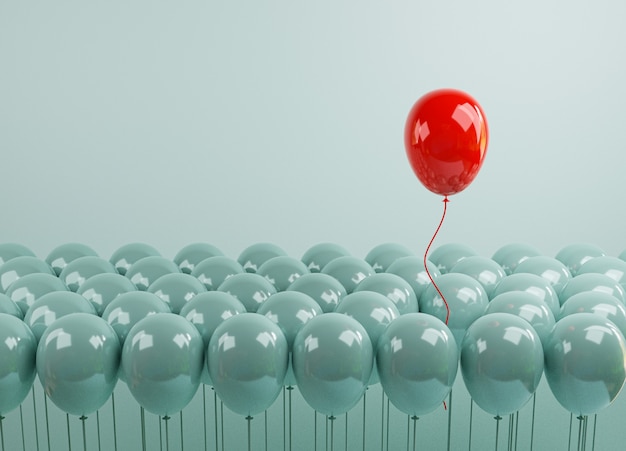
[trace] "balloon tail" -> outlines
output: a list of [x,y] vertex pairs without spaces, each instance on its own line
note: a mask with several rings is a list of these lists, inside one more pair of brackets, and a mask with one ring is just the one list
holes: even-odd
[[66,413],[67,434],[68,442],[68,451],[71,451],[71,438],[70,427],[69,414]]
[[82,426],[83,447],[83,450],[86,451],[87,449],[86,429],[85,421],[87,418],[86,416],[82,415],[79,419],[81,420]]
[[593,429],[592,442],[592,451],[595,451],[596,430],[597,424],[597,414],[595,414],[594,417]]
[[207,425],[207,421],[206,400],[206,385],[202,383],[203,403],[203,417],[204,447],[205,451],[208,451],[208,444]]
[[345,415],[345,448],[343,449],[347,450],[348,448],[348,412],[346,412]]
[[96,418],[97,434],[98,446],[98,450],[101,451],[101,437],[100,420],[99,411],[96,411]]
[[533,451],[534,435],[535,418],[536,402],[536,391],[533,395],[533,402],[532,411],[531,424],[530,445],[530,451]]
[[[449,394],[449,405],[450,407],[448,411],[448,415],[447,446],[447,451],[450,451],[451,442],[452,414],[452,389]],[[445,400],[444,402],[444,408],[446,407]]]
[[289,450],[291,451],[292,449],[292,396],[293,386],[288,386],[287,388],[289,395],[288,405],[289,421],[289,427],[288,431],[289,439]]
[[366,402],[367,388],[363,395],[363,432],[362,436],[363,446],[363,451],[365,451],[366,441]]
[[47,440],[48,450],[52,449],[51,448],[50,432],[49,421],[49,417],[48,406],[47,397],[44,391],[44,408],[46,427]]
[[118,447],[117,446],[117,433],[116,418],[115,399],[115,395],[114,391],[111,395],[112,407],[112,416],[113,432],[114,446],[114,450],[117,451]]
[[495,451],[499,450],[498,449],[499,435],[499,430],[500,422],[502,419],[503,418],[498,415],[493,418],[496,420],[496,424],[495,443]]
[[180,416],[180,428],[181,434],[180,432],[181,444],[181,451],[184,451],[184,435],[183,430],[184,432],[183,425],[183,414],[182,409],[179,414]]
[[25,439],[25,433],[23,417],[23,412],[22,405],[20,404],[19,408],[20,414],[20,418],[21,430],[23,449],[24,451],[26,450]]
[[169,451],[169,421],[170,417],[166,415],[166,416],[163,417],[163,419],[165,423],[165,439],[166,451]]
[[265,447],[265,451],[269,450],[268,449],[268,417],[267,410],[265,410],[264,415],[264,431]]
[[1,450],[4,451],[5,451],[4,438],[3,419],[4,421],[5,417],[0,415],[0,440]]
[[215,447],[216,451],[220,450],[219,449],[219,443],[218,424],[218,420],[217,399],[217,394],[214,389],[213,387],[212,389],[214,392],[214,409],[215,429]]
[[413,421],[413,446],[412,450],[415,451],[416,451],[416,428],[417,420],[420,418],[416,416],[412,416],[411,418]]
[[254,418],[248,415],[245,419],[247,420],[247,437],[248,451],[251,451],[252,447],[251,446],[251,420]]
[[146,441],[145,420],[145,412],[143,407],[140,407],[140,419],[141,429],[142,447],[142,451],[146,451]]
[[[34,421],[35,431],[35,435],[36,447],[37,451],[39,451],[39,440],[38,427],[37,410],[36,403],[35,390],[35,386],[34,384],[32,388],[33,406]],[[50,445],[49,436],[49,432],[48,435],[48,445]],[[46,399],[45,394],[44,392],[44,400]],[[50,449],[50,446],[47,447]],[[47,421],[47,417],[46,415],[46,419]]]
[[427,257],[430,249],[444,221],[447,209],[447,205],[449,201],[448,197],[446,195],[443,200],[444,206],[443,213],[440,222],[427,247],[426,251],[424,255],[424,266],[427,274],[431,282],[435,288],[437,292],[443,301],[446,309],[446,313],[445,324],[447,325],[449,320],[450,312],[449,306],[445,298],[437,285],[434,280],[428,269],[427,261]]
[[469,426],[468,451],[471,451],[472,437],[472,432],[473,412],[473,399],[471,399],[470,402]]

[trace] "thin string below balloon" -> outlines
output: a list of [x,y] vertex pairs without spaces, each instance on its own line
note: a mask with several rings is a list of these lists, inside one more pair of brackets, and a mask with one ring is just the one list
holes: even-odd
[[431,282],[435,288],[437,292],[443,301],[446,309],[446,313],[445,324],[448,325],[449,318],[450,312],[449,306],[445,298],[437,285],[434,280],[428,269],[427,261],[427,257],[430,249],[444,221],[447,209],[447,204],[449,200],[446,194],[443,201],[444,205],[443,213],[439,224],[428,245],[426,251],[424,255],[424,264],[425,270]]

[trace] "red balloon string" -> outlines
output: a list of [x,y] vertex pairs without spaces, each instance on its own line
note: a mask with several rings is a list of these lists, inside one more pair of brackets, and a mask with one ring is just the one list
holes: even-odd
[[443,201],[444,205],[443,214],[441,218],[440,222],[433,236],[432,237],[424,255],[424,266],[427,274],[431,282],[444,303],[446,308],[446,315],[445,324],[448,325],[449,318],[450,312],[449,306],[445,298],[439,288],[435,282],[428,269],[427,261],[427,257],[431,246],[441,227],[445,218],[447,208],[447,204],[449,200],[446,194]]

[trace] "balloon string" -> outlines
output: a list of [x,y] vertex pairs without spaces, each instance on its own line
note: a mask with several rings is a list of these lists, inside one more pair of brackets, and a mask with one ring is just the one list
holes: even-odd
[[427,274],[431,282],[435,288],[437,292],[445,304],[446,312],[445,324],[448,325],[449,318],[450,312],[449,306],[445,298],[437,285],[434,280],[428,269],[427,261],[427,257],[430,249],[442,225],[445,218],[447,208],[447,204],[449,200],[446,194],[443,201],[444,205],[443,214],[439,224],[427,247],[426,251],[424,255],[424,266]]

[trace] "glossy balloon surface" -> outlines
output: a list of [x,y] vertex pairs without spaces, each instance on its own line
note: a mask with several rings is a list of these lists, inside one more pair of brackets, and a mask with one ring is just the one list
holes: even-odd
[[0,293],[0,313],[8,314],[16,317],[19,319],[23,319],[24,314],[18,305],[10,298],[6,294]]
[[593,313],[609,320],[616,325],[622,334],[626,337],[626,306],[619,300],[615,297],[609,294],[596,291],[584,291],[568,298],[561,308],[560,318],[577,313]]
[[128,270],[134,263],[143,258],[153,256],[161,256],[160,252],[152,246],[144,243],[134,242],[136,243],[129,243],[118,248],[112,255],[109,260],[114,266],[117,272],[122,275],[125,275]]
[[[410,284],[418,300],[426,287],[432,283],[425,269],[423,258],[414,256],[400,258],[390,265],[386,272],[400,276]],[[432,278],[435,279],[442,274],[431,261],[427,260],[428,270]]]
[[313,298],[319,305],[324,313],[331,312],[335,310],[339,302],[347,293],[343,285],[336,279],[328,274],[320,273],[310,273],[302,276],[294,281],[287,291],[298,291],[306,294]]
[[552,286],[557,294],[558,296],[566,284],[571,280],[572,276],[568,268],[561,262],[555,258],[544,256],[533,256],[535,257],[530,257],[519,264],[513,273],[528,273],[537,275],[548,281]]
[[101,273],[93,276],[85,281],[76,292],[91,302],[95,309],[97,314],[101,316],[108,305],[113,300],[119,295],[124,293],[136,291],[135,285],[125,277],[118,273]]
[[591,259],[584,263],[579,269],[577,274],[596,273],[605,275],[613,279],[623,286],[626,284],[626,261],[623,260],[616,257],[606,256],[599,256]]
[[339,257],[331,261],[323,268],[322,273],[330,275],[341,283],[345,289],[347,293],[351,293],[356,287],[360,283],[366,278],[374,274],[375,272],[373,268],[364,260],[357,257],[349,256],[345,256],[343,257]]
[[372,248],[365,257],[365,261],[368,262],[375,272],[386,272],[389,266],[398,259],[404,257],[413,256],[414,254],[409,248],[397,243],[383,243]]
[[27,247],[21,244],[17,243],[0,243],[0,266],[6,262],[16,257],[23,256],[28,256],[35,257],[34,252]]
[[57,276],[58,276],[68,263],[78,258],[88,256],[98,256],[97,252],[89,246],[81,243],[65,243],[54,248],[47,256],[45,260],[52,268]]
[[506,273],[500,265],[491,259],[480,256],[470,256],[461,260],[450,269],[450,273],[460,273],[468,275],[477,280],[483,287],[489,298],[491,299],[495,288],[502,279],[506,277]]
[[83,313],[96,315],[95,307],[82,296],[76,293],[68,291],[56,291],[44,295],[34,302],[27,312],[24,318],[24,322],[29,326],[38,340],[40,339],[48,327],[58,319],[73,313]]
[[448,243],[439,246],[431,251],[427,259],[432,262],[442,274],[448,273],[452,268],[464,258],[472,256],[477,256],[478,254],[474,249],[466,245],[458,243]]
[[576,276],[581,266],[589,260],[596,257],[605,256],[606,254],[599,246],[589,243],[573,243],[564,247],[556,254],[555,258],[563,263],[569,269],[572,276]]
[[13,283],[9,288],[6,293],[20,308],[25,315],[32,304],[42,296],[51,292],[60,291],[69,291],[66,285],[57,277],[48,273],[35,273],[25,275]]
[[9,289],[10,285],[25,275],[36,273],[43,273],[53,275],[55,274],[51,267],[45,262],[33,256],[19,256],[14,258],[13,258],[0,266],[0,292],[5,293]]
[[244,273],[231,276],[224,281],[217,290],[231,294],[244,304],[248,312],[255,312],[269,297],[277,292],[274,286],[264,277],[255,273]]
[[158,256],[148,256],[137,261],[126,271],[125,276],[136,286],[138,290],[146,291],[152,283],[162,276],[169,274],[181,272],[178,266],[172,261],[164,257]]
[[240,274],[245,272],[240,264],[235,260],[225,256],[217,256],[208,258],[197,264],[191,274],[204,284],[207,290],[217,290],[220,285],[229,277],[236,274]]
[[287,256],[278,256],[270,259],[265,262],[258,268],[257,273],[258,274],[265,277],[273,284],[277,291],[285,291],[296,279],[305,274],[309,273],[308,268],[300,260]]
[[612,295],[622,302],[626,304],[626,292],[623,286],[610,277],[604,274],[592,273],[586,273],[584,274],[579,274],[571,279],[561,292],[560,297],[561,306],[573,295],[586,291],[596,291]]
[[85,256],[74,259],[65,266],[59,275],[59,279],[72,291],[75,292],[90,278],[98,274],[107,273],[115,274],[116,270],[110,262],[100,257],[94,256]]
[[535,274],[525,273],[515,273],[504,278],[495,288],[493,294],[494,297],[506,292],[517,291],[527,292],[539,297],[537,298],[546,303],[552,312],[555,318],[559,317],[560,305],[559,297],[550,283],[545,279]]
[[306,265],[310,272],[321,272],[325,265],[335,258],[343,256],[349,256],[350,252],[345,248],[335,243],[318,243],[309,248],[302,256],[301,261]]
[[533,246],[523,243],[510,243],[501,247],[493,254],[492,259],[502,267],[507,275],[513,274],[519,264],[528,258],[542,255],[540,251]]
[[237,260],[242,266],[245,271],[255,273],[261,265],[271,258],[279,256],[286,256],[287,254],[283,249],[276,245],[271,243],[256,243],[249,246],[242,251],[238,257]]
[[400,314],[413,313],[419,310],[418,300],[410,284],[400,277],[390,273],[378,273],[366,278],[357,285],[353,292],[368,291],[376,292],[384,295],[393,302]]
[[208,258],[218,256],[223,256],[223,252],[213,245],[206,243],[193,243],[181,248],[172,260],[178,265],[182,272],[188,274],[192,273],[198,263]]
[[189,274],[181,273],[173,273],[161,276],[150,285],[147,291],[155,294],[161,298],[164,302],[168,304],[172,312],[178,314],[185,304],[195,297],[198,294],[207,291],[204,285],[197,279]]

